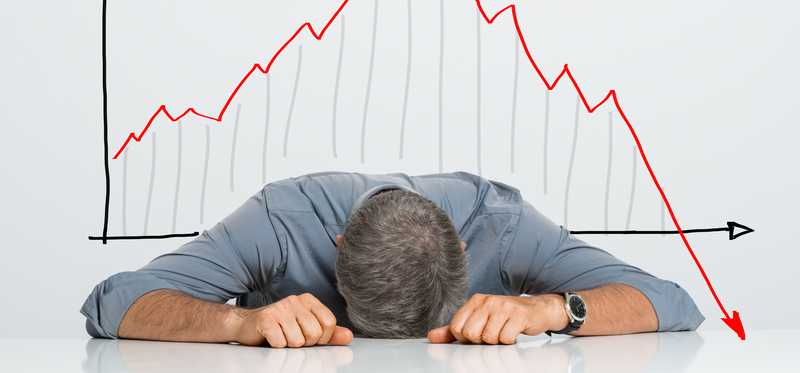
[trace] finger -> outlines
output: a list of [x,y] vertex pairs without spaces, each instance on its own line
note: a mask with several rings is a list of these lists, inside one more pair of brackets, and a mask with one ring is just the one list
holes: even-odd
[[466,342],[467,340],[462,334],[462,330],[465,323],[477,306],[482,303],[485,296],[479,294],[475,294],[454,314],[449,325],[450,327],[450,331],[455,338],[460,342]]
[[483,342],[490,344],[495,344],[499,343],[500,334],[502,329],[509,318],[507,313],[496,312],[490,315],[486,324],[484,327],[482,337]]
[[302,347],[305,343],[305,339],[302,332],[300,327],[295,317],[289,316],[290,317],[285,317],[279,320],[280,325],[287,342],[287,347]]
[[450,331],[449,328],[449,324],[441,327],[430,330],[427,335],[428,340],[432,343],[449,343],[455,341],[456,339]]
[[274,320],[270,319],[271,320],[266,320],[259,323],[257,330],[266,340],[271,347],[278,348],[283,348],[287,346],[287,343],[284,334],[280,325]]
[[521,332],[524,329],[525,325],[523,318],[519,317],[512,317],[508,319],[502,328],[499,335],[499,342],[503,344],[513,344],[516,342],[516,338]]
[[336,326],[329,342],[327,343],[330,345],[348,345],[352,342],[353,338],[353,333],[349,329],[340,326]]
[[307,310],[303,309],[302,310],[298,310],[295,317],[302,331],[305,341],[304,346],[310,346],[315,345],[319,340],[323,333],[321,325],[314,314]]
[[481,306],[474,311],[467,320],[464,325],[461,332],[464,337],[471,342],[478,344],[482,342],[482,336],[484,328],[489,317],[489,309],[485,306]]
[[336,317],[329,309],[316,298],[310,295],[306,301],[310,310],[314,315],[322,328],[322,334],[317,343],[318,344],[327,344],[330,340],[336,328]]

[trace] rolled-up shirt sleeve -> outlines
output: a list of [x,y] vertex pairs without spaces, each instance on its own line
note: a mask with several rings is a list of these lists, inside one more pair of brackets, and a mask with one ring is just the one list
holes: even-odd
[[638,290],[646,296],[651,303],[658,317],[658,331],[674,331],[695,330],[705,319],[687,292],[676,283],[660,279],[634,266],[627,264],[605,251],[586,243],[570,234],[568,230],[554,223],[540,213],[528,203],[524,203],[520,216],[518,229],[514,238],[503,255],[501,270],[509,290],[527,294],[535,294],[586,290],[613,283],[625,284]]
[[263,290],[269,285],[284,257],[274,229],[269,219],[269,214],[265,201],[265,190],[249,199],[233,213],[195,239],[183,245],[175,251],[158,257],[137,271],[118,273],[97,284],[81,308],[81,313],[86,316],[86,330],[92,337],[116,338],[120,322],[131,305],[142,296],[149,292],[162,289],[173,289],[202,300],[221,303],[250,292]]

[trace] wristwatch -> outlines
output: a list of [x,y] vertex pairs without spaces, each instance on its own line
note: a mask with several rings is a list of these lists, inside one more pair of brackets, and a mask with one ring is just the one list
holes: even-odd
[[562,334],[566,334],[579,329],[583,324],[587,315],[587,307],[582,297],[576,293],[572,292],[566,292],[564,295],[566,312],[569,318],[569,323],[564,329],[557,331],[549,331],[545,333],[551,336],[551,333]]

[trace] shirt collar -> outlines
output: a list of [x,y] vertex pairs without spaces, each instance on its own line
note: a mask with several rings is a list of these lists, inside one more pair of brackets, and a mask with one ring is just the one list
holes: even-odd
[[351,215],[367,201],[368,199],[377,194],[384,191],[394,189],[399,189],[414,193],[419,195],[419,193],[408,186],[399,184],[394,184],[388,183],[386,184],[381,184],[369,189],[358,197],[352,207],[350,211]]

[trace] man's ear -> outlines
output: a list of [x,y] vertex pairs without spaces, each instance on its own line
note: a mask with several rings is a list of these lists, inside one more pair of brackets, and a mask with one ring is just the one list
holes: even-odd
[[335,237],[337,249],[340,245],[341,246],[343,240],[343,236],[341,235],[336,235]]
[[464,241],[460,241],[460,248],[462,252],[464,252],[466,248],[466,243]]

